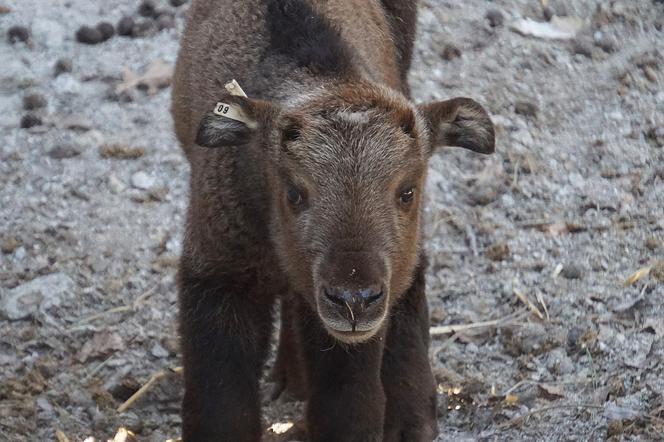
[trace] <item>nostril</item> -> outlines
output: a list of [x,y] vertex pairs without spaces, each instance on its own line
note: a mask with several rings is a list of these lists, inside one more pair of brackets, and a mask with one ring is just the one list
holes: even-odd
[[375,303],[381,299],[384,295],[382,291],[381,292],[371,295],[367,296],[365,299],[365,306],[369,306]]
[[335,290],[328,290],[327,287],[324,291],[325,297],[331,302],[335,304],[340,306],[344,306],[345,304],[344,298]]

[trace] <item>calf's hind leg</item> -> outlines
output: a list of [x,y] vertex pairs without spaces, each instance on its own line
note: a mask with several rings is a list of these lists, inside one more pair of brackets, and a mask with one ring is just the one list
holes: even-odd
[[260,418],[259,377],[266,356],[272,325],[271,305],[273,298],[265,288],[247,283],[238,283],[232,277],[214,278],[193,277],[181,268],[180,277],[180,328],[183,355],[185,390],[182,409],[183,442],[259,442],[262,431]]

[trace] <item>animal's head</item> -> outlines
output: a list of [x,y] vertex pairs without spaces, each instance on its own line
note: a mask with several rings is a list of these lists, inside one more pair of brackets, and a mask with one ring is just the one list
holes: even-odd
[[197,144],[213,147],[245,144],[247,149],[262,149],[272,200],[272,233],[278,254],[292,285],[318,314],[329,333],[344,342],[360,342],[376,334],[388,314],[390,306],[409,286],[419,256],[420,214],[428,160],[435,148],[441,145],[458,146],[482,153],[491,153],[494,149],[494,131],[490,118],[480,105],[471,99],[458,98],[415,106],[402,96],[384,88],[368,84],[334,86],[283,105],[236,97],[229,98],[250,120],[249,124],[211,114],[204,117],[199,130]]

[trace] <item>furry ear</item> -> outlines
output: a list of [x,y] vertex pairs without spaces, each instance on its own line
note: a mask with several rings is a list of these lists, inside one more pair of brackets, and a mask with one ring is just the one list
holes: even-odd
[[258,100],[254,100],[243,97],[226,95],[222,98],[222,102],[217,103],[213,111],[208,112],[202,117],[196,137],[196,143],[201,146],[213,148],[227,146],[234,146],[246,144],[258,133],[268,126],[274,112],[274,108],[270,103]]
[[488,154],[493,153],[495,149],[495,140],[494,127],[488,114],[483,107],[472,99],[459,97],[444,101],[438,101],[419,105],[418,110],[424,117],[431,132],[431,138],[432,142],[431,151],[438,146],[459,146],[479,153]]

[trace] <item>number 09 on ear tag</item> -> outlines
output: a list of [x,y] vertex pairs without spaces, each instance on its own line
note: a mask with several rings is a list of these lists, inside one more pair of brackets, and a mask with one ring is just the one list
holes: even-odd
[[238,105],[234,104],[230,104],[221,102],[218,102],[215,107],[213,111],[214,114],[235,120],[241,122],[245,124],[250,128],[254,128],[257,126],[256,122],[247,116]]

